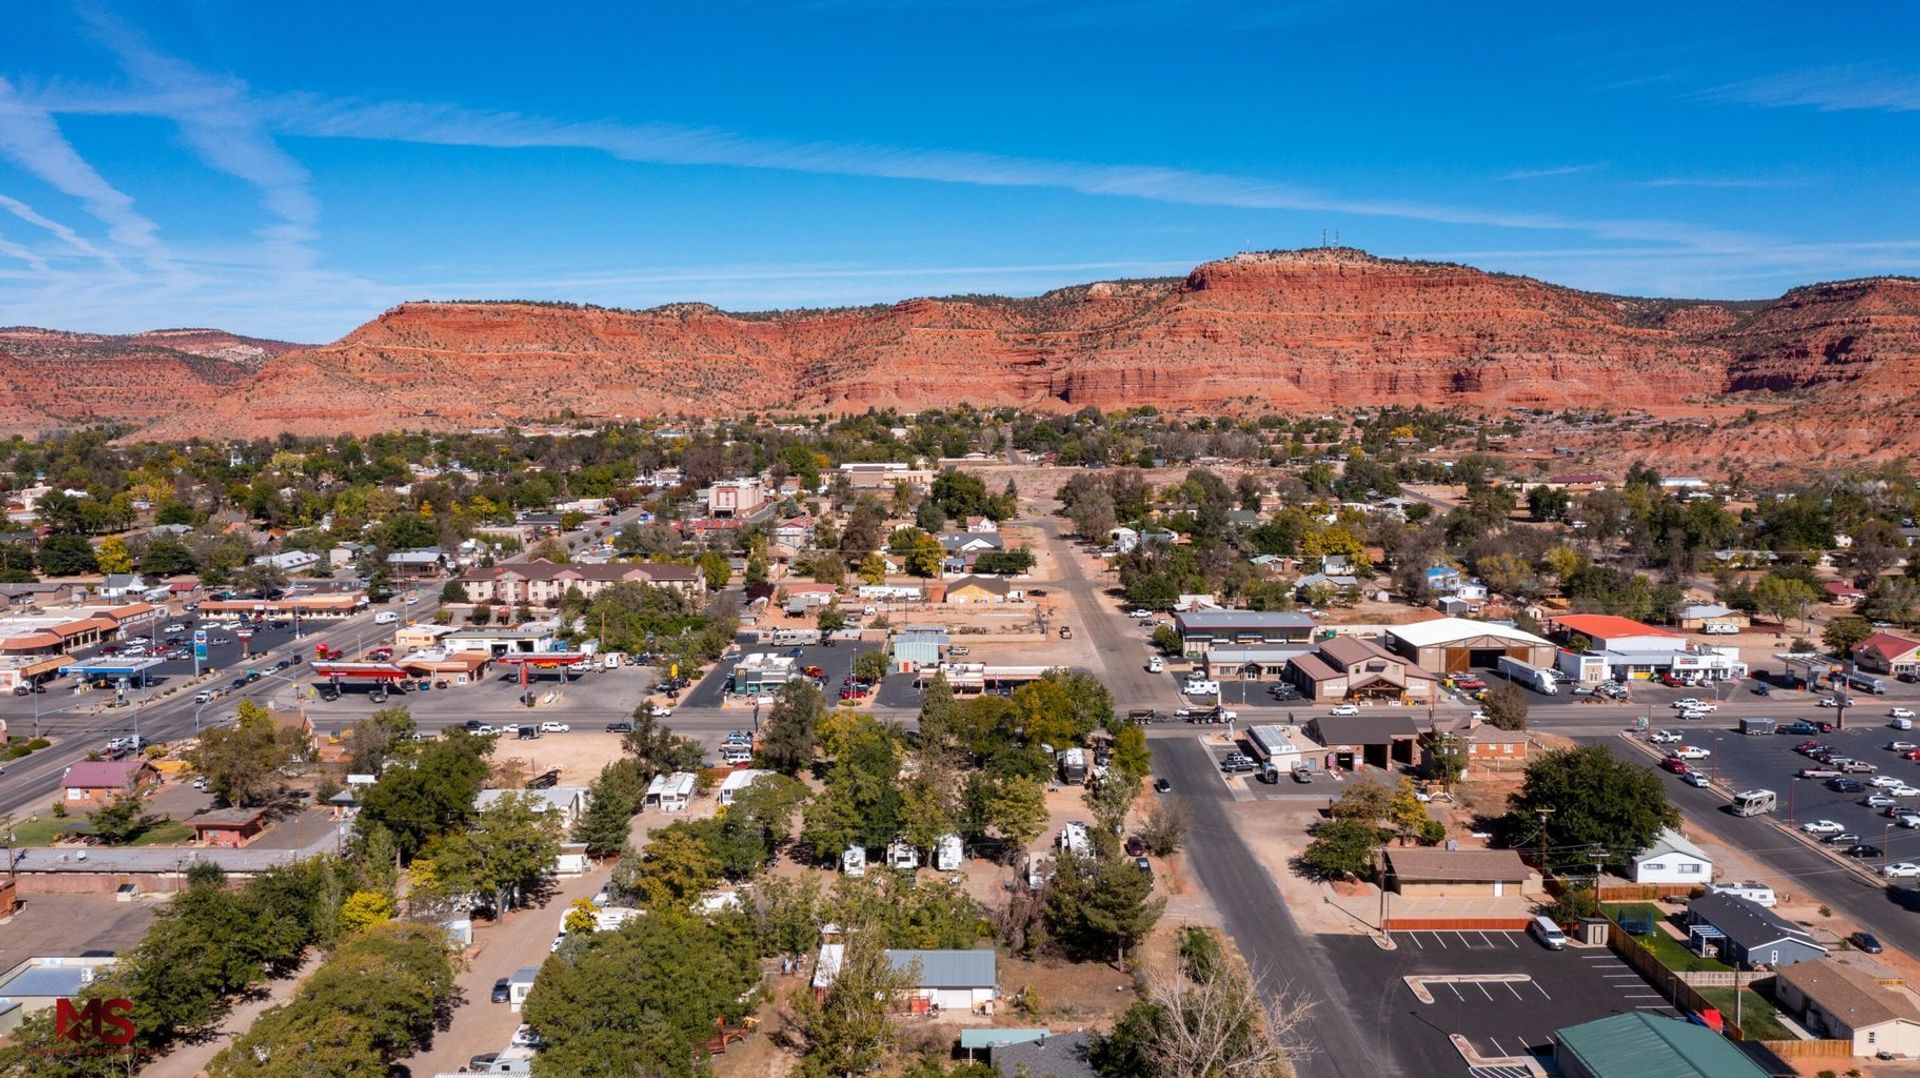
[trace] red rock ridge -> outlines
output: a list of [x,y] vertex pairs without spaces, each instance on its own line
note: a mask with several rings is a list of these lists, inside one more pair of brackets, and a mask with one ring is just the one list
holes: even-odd
[[130,335],[83,334],[24,327],[0,328],[0,434],[36,434],[55,429],[101,423],[144,424],[202,412],[227,390],[260,369],[269,360],[301,346],[292,343],[246,337],[212,329],[165,329]]

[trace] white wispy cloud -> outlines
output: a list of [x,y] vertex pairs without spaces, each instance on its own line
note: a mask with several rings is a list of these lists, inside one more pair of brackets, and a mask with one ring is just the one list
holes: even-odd
[[1698,177],[1663,177],[1632,182],[1633,186],[1652,188],[1758,189],[1775,189],[1805,187],[1806,181],[1786,178]]
[[1870,111],[1903,112],[1920,111],[1920,74],[1895,69],[1879,64],[1855,64],[1797,70],[1731,83],[1700,92],[1697,96],[1705,101],[1773,107],[1810,107],[1825,111]]
[[50,112],[23,99],[10,81],[0,76],[0,153],[54,188],[79,200],[89,214],[104,225],[111,239],[142,256],[156,269],[169,266],[172,261],[160,237],[157,224],[137,211],[131,198],[104,179],[65,138]]
[[46,217],[24,202],[0,193],[0,209],[4,209],[23,221],[48,232],[57,238],[67,247],[81,255],[111,261],[113,256],[105,252],[64,224]]
[[1511,171],[1504,174],[1499,178],[1509,181],[1521,181],[1561,177],[1592,172],[1605,167],[1603,164],[1591,163]]
[[1199,206],[1338,213],[1411,219],[1435,223],[1592,234],[1598,238],[1695,244],[1754,239],[1751,235],[1668,220],[1575,218],[1545,213],[1517,213],[1435,203],[1342,197],[1279,181],[1166,167],[1078,163],[974,152],[821,141],[804,142],[752,137],[722,130],[606,121],[565,121],[511,112],[484,112],[443,104],[338,100],[311,95],[280,98],[273,115],[277,130],[313,137],[348,138],[507,149],[592,149],[623,160],[659,164],[724,166],[983,186],[1044,188]]
[[276,258],[290,269],[309,267],[317,260],[305,244],[314,238],[320,208],[310,189],[311,178],[306,168],[277,145],[261,118],[246,84],[235,78],[212,75],[180,59],[156,51],[138,32],[97,9],[85,6],[80,11],[100,41],[113,52],[125,71],[150,93],[143,106],[174,122],[186,144],[205,165],[246,182],[259,190],[264,208],[279,221],[261,230],[261,238],[276,248]]

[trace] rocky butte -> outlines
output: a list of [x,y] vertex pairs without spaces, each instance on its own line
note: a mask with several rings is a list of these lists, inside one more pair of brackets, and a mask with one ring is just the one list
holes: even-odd
[[[1398,403],[1477,408],[1645,408],[1665,415],[1729,405],[1797,403],[1742,434],[1885,447],[1920,393],[1920,280],[1879,278],[1806,286],[1771,301],[1675,301],[1600,295],[1458,265],[1388,260],[1338,248],[1244,254],[1200,265],[1184,278],[1092,283],[1019,299],[966,296],[848,309],[736,314],[693,303],[636,311],[526,302],[431,302],[395,307],[333,344],[278,353],[202,407],[149,407],[147,437],[457,428],[574,413],[590,417],[729,414],[755,410],[837,412],[953,404],[1064,409],[1139,405],[1233,413]],[[174,375],[164,371],[148,382],[147,397]]]
[[253,374],[268,360],[300,346],[286,342],[243,337],[213,329],[172,329],[129,335],[100,335],[14,327],[0,329],[0,435],[25,434],[102,423],[143,423],[176,419],[208,409],[217,397]]

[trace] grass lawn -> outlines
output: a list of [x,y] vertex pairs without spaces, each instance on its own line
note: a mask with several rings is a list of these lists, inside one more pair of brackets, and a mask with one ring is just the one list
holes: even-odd
[[1688,950],[1683,943],[1666,934],[1662,927],[1667,921],[1667,917],[1658,907],[1648,903],[1606,904],[1605,913],[1617,922],[1624,914],[1638,914],[1651,917],[1655,929],[1647,935],[1632,937],[1648,948],[1663,965],[1676,972],[1725,971],[1732,968],[1716,959],[1701,957]]
[[[1767,1040],[1792,1040],[1797,1036],[1779,1021],[1774,1007],[1751,989],[1742,989],[1740,1027],[1747,1038]],[[1734,988],[1696,988],[1700,995],[1721,1011],[1724,1017],[1730,1021],[1734,1019]]]
[[[13,828],[14,845],[20,847],[50,847],[55,840],[71,832],[85,829],[87,822],[83,816],[66,818],[42,817],[36,820],[16,824]],[[190,841],[194,835],[192,829],[182,821],[159,821],[133,841],[132,846],[170,845]]]
[[39,819],[15,823],[11,829],[14,837],[14,845],[22,847],[42,847],[52,845],[56,839],[85,824],[83,817],[57,818],[43,815]]

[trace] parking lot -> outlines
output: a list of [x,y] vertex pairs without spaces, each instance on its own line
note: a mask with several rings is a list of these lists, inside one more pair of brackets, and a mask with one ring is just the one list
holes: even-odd
[[[654,668],[625,665],[611,670],[596,668],[560,676],[559,672],[529,670],[529,684],[537,704],[529,709],[522,701],[518,670],[497,668],[488,679],[474,684],[390,694],[384,705],[376,700],[369,685],[347,685],[336,701],[316,695],[307,700],[308,713],[322,733],[336,734],[381,706],[405,706],[421,729],[431,731],[475,719],[495,726],[552,721],[570,722],[577,729],[601,729],[606,722],[627,719],[661,674]],[[308,676],[300,683],[317,691],[326,688],[324,681]],[[301,673],[302,666],[284,672],[290,676]]]
[[[1885,851],[1885,856],[1864,862],[1873,868],[1890,861],[1920,861],[1920,828],[1902,828],[1881,809],[1862,804],[1863,798],[1876,791],[1870,781],[1880,774],[1920,787],[1920,762],[1906,760],[1888,746],[1896,741],[1920,744],[1920,731],[1889,728],[1884,705],[1876,714],[1865,714],[1866,708],[1849,709],[1846,729],[1814,735],[1741,735],[1737,730],[1737,720],[1724,709],[1705,719],[1688,722],[1655,715],[1651,729],[1679,732],[1683,744],[1705,749],[1713,755],[1693,765],[1733,790],[1770,789],[1778,795],[1777,817],[1796,826],[1810,821],[1831,820]],[[1799,769],[1820,765],[1792,749],[1804,741],[1817,741],[1878,768],[1877,773],[1850,775],[1866,787],[1857,793],[1830,790],[1825,780],[1795,778]],[[1683,804],[1691,797],[1707,803],[1723,803],[1724,796],[1708,790],[1689,789],[1663,769],[1673,787],[1668,796]],[[1920,814],[1920,796],[1908,795],[1895,799],[1906,810]],[[1807,719],[1832,721],[1833,712],[1808,709]]]
[[[745,634],[736,645],[738,656],[720,661],[683,699],[684,706],[704,708],[720,707],[728,697],[726,686],[738,662],[751,654],[762,653],[792,657],[797,667],[818,666],[822,671],[829,703],[836,701],[843,680],[850,676],[854,659],[864,651],[874,650],[875,645],[841,642],[831,646],[817,644],[777,647],[771,643],[758,641],[750,634]],[[899,706],[917,706],[917,691],[913,704]]]
[[[1645,980],[1605,948],[1570,947],[1562,951],[1549,951],[1521,932],[1394,932],[1395,950],[1385,951],[1365,936],[1321,936],[1321,940],[1331,951],[1363,1028],[1374,1028],[1393,1041],[1394,1051],[1409,1074],[1465,1074],[1470,1070],[1448,1036],[1462,1035],[1483,1058],[1509,1058],[1550,1052],[1555,1029],[1637,1009],[1673,1017],[1675,1013]],[[1433,1001],[1425,1003],[1406,979],[1421,978],[1420,987]]]

